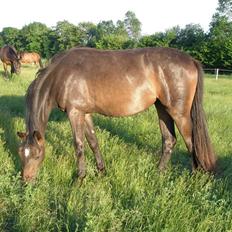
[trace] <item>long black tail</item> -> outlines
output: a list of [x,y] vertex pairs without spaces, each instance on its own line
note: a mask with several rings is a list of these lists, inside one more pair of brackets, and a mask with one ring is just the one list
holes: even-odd
[[199,62],[195,61],[196,66],[198,70],[198,81],[194,98],[192,105],[191,114],[192,121],[193,127],[192,137],[193,143],[193,156],[195,162],[197,166],[207,171],[213,171],[215,170],[216,162],[216,157],[212,147],[207,128],[207,125],[202,103],[203,101],[203,71],[201,66]]

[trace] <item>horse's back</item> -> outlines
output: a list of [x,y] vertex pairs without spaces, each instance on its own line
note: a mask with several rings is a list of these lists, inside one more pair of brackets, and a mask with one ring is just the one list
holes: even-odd
[[32,52],[32,55],[35,61],[39,61],[41,58],[39,54],[35,52]]
[[87,112],[96,112],[108,115],[119,116],[131,115],[142,111],[152,105],[158,99],[165,105],[169,106],[177,103],[180,99],[189,100],[184,99],[185,95],[191,98],[193,97],[197,81],[197,70],[193,59],[187,55],[174,49],[160,48],[133,49],[129,50],[113,51],[92,49],[88,48],[74,48],[69,51],[56,62],[51,64],[47,68],[48,70],[46,83],[52,83],[53,96],[56,96],[56,100],[62,108],[66,108],[68,104]]
[[31,63],[36,62],[36,63],[40,61],[41,58],[39,54],[35,52],[22,52],[21,51],[20,56],[21,63]]
[[5,45],[5,46],[1,48],[0,53],[0,58],[2,61],[3,62],[7,64],[9,64],[14,61],[17,60],[18,56],[17,58],[17,52],[15,48],[13,46]]

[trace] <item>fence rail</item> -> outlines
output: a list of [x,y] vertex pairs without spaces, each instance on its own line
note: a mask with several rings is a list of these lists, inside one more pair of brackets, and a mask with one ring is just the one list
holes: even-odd
[[228,69],[224,69],[214,68],[215,69],[211,68],[204,68],[203,71],[204,69],[205,73],[208,73],[215,74],[215,79],[218,80],[220,74],[223,75],[227,75],[231,74],[232,76],[232,70]]

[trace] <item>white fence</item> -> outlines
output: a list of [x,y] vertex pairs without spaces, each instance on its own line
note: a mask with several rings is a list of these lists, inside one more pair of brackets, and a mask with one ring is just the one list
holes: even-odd
[[205,73],[208,73],[215,74],[215,79],[218,80],[220,74],[221,75],[232,75],[232,70],[226,69],[221,69],[217,68],[213,69],[208,68],[204,68]]

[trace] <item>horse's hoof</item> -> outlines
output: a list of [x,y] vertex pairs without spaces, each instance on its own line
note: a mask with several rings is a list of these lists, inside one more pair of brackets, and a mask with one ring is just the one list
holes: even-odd
[[158,169],[160,173],[162,173],[166,171],[166,167],[162,165],[158,165]]
[[82,170],[78,172],[78,179],[84,179],[86,176],[86,171],[84,170]]
[[79,188],[82,186],[84,179],[82,178],[75,178],[77,179],[73,180],[72,185]]
[[104,163],[99,163],[98,165],[97,163],[97,168],[99,172],[104,172],[105,171],[105,167]]
[[74,185],[78,187],[81,187],[85,178],[86,174],[85,176],[85,172],[79,172],[77,177],[76,175],[74,176],[73,177],[72,185]]

